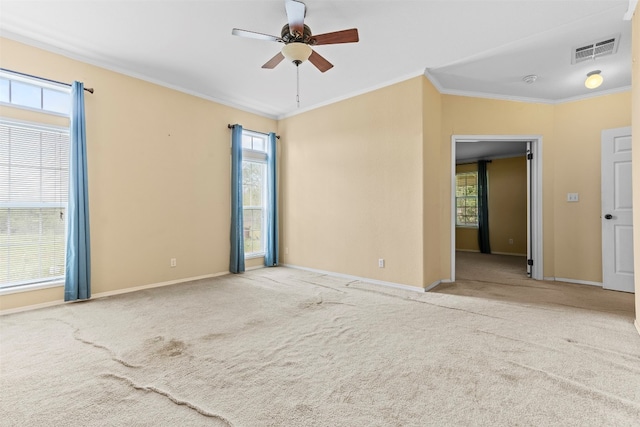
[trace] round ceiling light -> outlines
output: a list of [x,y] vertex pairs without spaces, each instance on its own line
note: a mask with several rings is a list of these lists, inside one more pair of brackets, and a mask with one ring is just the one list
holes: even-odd
[[525,83],[530,84],[534,83],[537,80],[538,76],[534,74],[532,74],[530,75],[524,76],[522,79]]
[[311,47],[304,43],[295,42],[288,44],[283,47],[282,52],[283,56],[294,63],[299,64],[307,60],[312,52]]
[[603,82],[603,78],[600,70],[595,70],[587,74],[587,78],[585,81],[585,87],[589,89],[594,89],[600,86]]

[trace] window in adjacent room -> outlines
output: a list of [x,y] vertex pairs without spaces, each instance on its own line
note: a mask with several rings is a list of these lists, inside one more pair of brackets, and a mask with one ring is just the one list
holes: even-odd
[[243,151],[242,172],[243,186],[244,250],[246,258],[263,256],[265,252],[265,239],[267,199],[266,195],[267,165],[267,135],[248,131],[243,131],[242,143]]
[[456,173],[456,225],[463,227],[478,227],[478,174],[476,170],[472,172]]
[[33,123],[18,122],[0,119],[0,288],[59,281],[64,278],[65,264],[65,215],[68,191],[69,129]]

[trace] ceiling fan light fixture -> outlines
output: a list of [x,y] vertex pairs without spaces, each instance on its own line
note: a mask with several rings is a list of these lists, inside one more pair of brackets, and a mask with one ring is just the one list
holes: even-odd
[[285,45],[282,50],[282,53],[285,58],[294,63],[299,64],[305,61],[309,58],[312,53],[311,47],[304,43],[294,42]]
[[603,82],[603,78],[601,74],[601,70],[595,70],[591,72],[590,71],[587,75],[587,79],[585,81],[585,87],[589,89],[594,89],[600,86]]

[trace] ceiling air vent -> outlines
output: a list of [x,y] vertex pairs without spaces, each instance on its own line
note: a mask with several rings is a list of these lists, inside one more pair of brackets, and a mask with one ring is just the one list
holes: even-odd
[[602,40],[583,45],[584,46],[577,47],[572,50],[572,64],[576,64],[581,62],[616,53],[618,47],[619,35],[608,37]]

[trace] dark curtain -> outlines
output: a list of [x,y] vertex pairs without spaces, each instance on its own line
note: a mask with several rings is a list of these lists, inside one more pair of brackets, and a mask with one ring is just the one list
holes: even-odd
[[488,202],[487,179],[487,161],[482,160],[478,162],[478,240],[479,248],[481,253],[491,254],[489,234],[489,223]]

